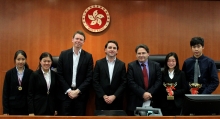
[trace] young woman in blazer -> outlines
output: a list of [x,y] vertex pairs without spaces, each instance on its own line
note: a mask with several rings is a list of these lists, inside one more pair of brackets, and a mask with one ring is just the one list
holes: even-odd
[[[165,67],[163,72],[162,73],[162,78],[163,86],[161,87],[162,95],[161,101],[162,103],[162,108],[161,106],[162,114],[165,116],[169,116],[180,115],[181,108],[183,103],[184,95],[185,94],[187,90],[187,86],[186,82],[185,73],[179,69],[179,63],[177,54],[173,52],[167,54],[165,60]],[[172,86],[169,88],[167,87]],[[169,85],[172,84],[174,85]]]
[[29,84],[28,95],[28,104],[29,114],[30,116],[39,115],[56,115],[55,107],[56,103],[56,73],[52,70],[50,70],[50,69],[52,62],[52,57],[50,53],[46,52],[45,52],[43,53],[42,53],[39,59],[40,61],[38,69],[34,72],[32,74],[30,78]]
[[5,76],[3,88],[3,93],[2,97],[3,101],[3,114],[6,115],[28,115],[27,94],[28,90],[28,84],[29,78],[32,72],[31,68],[30,70],[29,68],[26,61],[27,60],[27,56],[25,52],[23,50],[19,50],[15,53],[14,57],[15,67],[7,71]]

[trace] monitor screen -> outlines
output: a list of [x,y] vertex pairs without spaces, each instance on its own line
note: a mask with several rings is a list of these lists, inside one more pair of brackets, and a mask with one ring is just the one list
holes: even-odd
[[134,115],[139,116],[163,116],[160,108],[153,108],[150,106],[147,106],[143,107],[136,107],[136,109],[134,113]]
[[189,94],[185,94],[184,102],[183,105],[182,110],[180,115],[219,115],[220,113],[220,95],[218,94],[203,94],[195,95]]

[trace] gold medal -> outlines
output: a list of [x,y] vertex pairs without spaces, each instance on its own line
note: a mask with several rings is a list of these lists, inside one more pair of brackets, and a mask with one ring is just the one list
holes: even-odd
[[19,85],[18,90],[20,90],[21,92],[22,88],[21,85],[20,87]]
[[50,92],[48,90],[47,92],[48,96]]

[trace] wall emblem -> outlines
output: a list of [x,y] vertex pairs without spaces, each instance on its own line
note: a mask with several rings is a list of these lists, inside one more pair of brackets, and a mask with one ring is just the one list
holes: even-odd
[[106,10],[103,6],[97,5],[93,5],[86,8],[86,9],[83,13],[82,18],[82,22],[85,28],[92,32],[100,32],[106,29],[108,26],[110,22],[110,16],[107,10],[107,8]]

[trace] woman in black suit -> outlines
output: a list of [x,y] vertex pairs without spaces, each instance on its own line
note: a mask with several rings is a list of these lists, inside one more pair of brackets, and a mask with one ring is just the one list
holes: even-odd
[[32,74],[30,78],[29,84],[28,95],[28,104],[29,114],[30,116],[37,115],[56,115],[55,107],[56,99],[56,77],[57,77],[55,72],[52,70],[50,70],[50,69],[52,62],[52,57],[50,53],[49,53],[46,52],[42,53],[39,59],[40,61],[38,69],[34,72]]
[[18,50],[15,54],[14,57],[14,61],[16,66],[8,71],[6,73],[4,81],[3,90],[2,100],[3,102],[3,114],[6,115],[28,115],[27,95],[28,89],[28,84],[29,78],[31,74],[33,71],[30,69],[29,68],[26,62],[27,58],[27,57],[26,53],[22,50]]
[[[161,109],[164,116],[180,115],[181,108],[183,103],[184,95],[185,94],[187,90],[187,86],[186,82],[185,73],[179,69],[179,63],[177,54],[173,52],[172,52],[168,54],[167,53],[165,60],[166,64],[165,65],[164,71],[162,73],[162,80],[164,85],[161,87],[162,95],[162,105]],[[169,85],[172,84],[174,85]],[[170,86],[172,87],[169,87]]]

